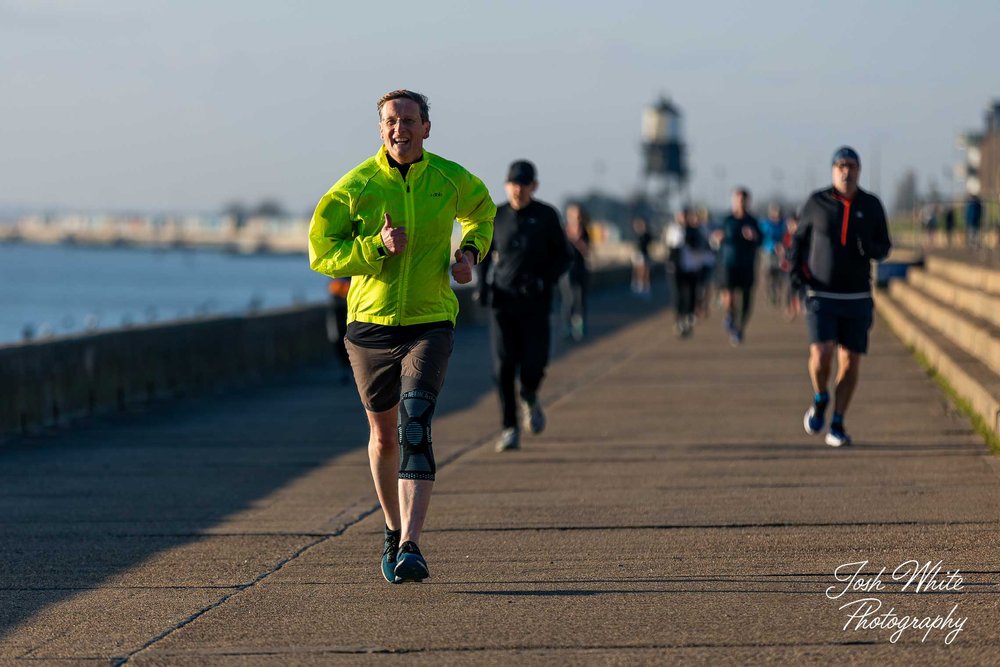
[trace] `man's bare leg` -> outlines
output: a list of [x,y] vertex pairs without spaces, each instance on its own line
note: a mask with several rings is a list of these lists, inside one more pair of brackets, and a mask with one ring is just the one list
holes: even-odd
[[400,460],[397,425],[398,415],[397,405],[389,410],[378,412],[366,411],[370,427],[370,437],[368,445],[369,461],[376,492],[383,511],[386,526],[391,530],[399,530],[401,526],[400,506],[397,483]]
[[861,354],[848,350],[843,347],[838,347],[838,366],[837,381],[835,391],[834,412],[841,415],[846,413],[856,388],[859,376],[861,359]]
[[728,334],[732,335],[737,330],[737,323],[734,310],[734,291],[731,289],[722,289],[720,292],[720,301],[724,315],[724,325]]
[[803,419],[804,430],[809,434],[816,434],[822,429],[825,423],[825,414],[829,401],[828,385],[831,372],[833,350],[836,344],[830,341],[809,344],[808,372],[815,393],[812,402]]
[[732,316],[732,300],[733,298],[732,291],[724,288],[725,289],[720,290],[720,301],[723,311],[730,316]]
[[418,542],[427,513],[433,487],[433,481],[399,479],[400,456],[398,438],[398,405],[384,412],[367,412],[371,433],[369,441],[369,460],[376,491],[385,519],[385,523],[391,531],[402,529],[401,542],[409,541]]
[[827,342],[813,343],[810,346],[810,354],[808,364],[808,369],[811,382],[815,393],[818,394],[827,392],[831,370],[832,360],[835,344],[832,340]]
[[430,502],[434,481],[422,480],[399,479],[398,484],[399,509],[402,522],[402,531],[401,542],[411,541],[418,543]]

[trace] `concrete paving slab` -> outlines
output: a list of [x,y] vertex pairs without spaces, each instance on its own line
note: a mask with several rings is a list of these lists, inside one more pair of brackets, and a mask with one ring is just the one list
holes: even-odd
[[[628,647],[605,649],[549,649],[516,651],[516,664],[525,666],[584,665],[620,666],[673,664],[742,667],[749,664],[842,665],[900,664],[915,665],[975,665],[981,656],[977,648],[948,646],[825,645],[780,646],[664,647],[639,649]],[[511,665],[511,651],[473,650],[402,652],[377,652],[341,650],[321,647],[305,647],[292,651],[231,653],[225,652],[200,654],[196,656],[177,654],[143,656],[134,661],[136,665],[186,667],[206,665],[233,667],[252,665],[369,665],[375,663],[389,665]]]
[[[81,535],[122,536],[121,554],[82,576],[89,589],[66,592],[30,591],[35,596],[1,623],[3,655],[41,660],[126,656],[130,664],[968,664],[1000,661],[999,471],[970,427],[948,405],[901,345],[879,324],[848,422],[860,445],[837,451],[801,432],[808,395],[802,322],[788,324],[763,304],[751,325],[747,345],[732,349],[723,337],[717,316],[685,342],[671,336],[671,319],[657,307],[622,299],[597,303],[592,343],[564,350],[552,366],[543,392],[550,428],[540,437],[524,439],[524,451],[493,454],[488,440],[499,428],[482,336],[474,331],[458,346],[449,377],[449,408],[435,422],[435,451],[443,461],[423,545],[433,577],[422,585],[391,586],[377,572],[381,530],[350,401],[342,392],[344,422],[352,424],[338,445],[323,449],[321,373],[260,393],[245,431],[236,426],[247,408],[227,404],[224,416],[189,420],[185,428],[197,431],[200,420],[217,436],[201,438],[207,445],[184,450],[212,471],[194,476],[189,498],[170,490],[147,511],[109,507],[123,497],[103,493],[60,467],[64,491],[27,484],[3,499],[14,518],[0,519],[0,544],[28,533],[44,545],[54,532],[20,533],[30,521],[71,527],[73,518],[86,518]],[[861,573],[871,576],[912,559],[961,570],[963,590],[907,594],[896,583],[876,592],[885,606],[913,616],[955,613],[969,620],[951,646],[940,632],[922,642],[914,630],[892,643],[886,629],[844,630],[845,613],[826,593],[843,563],[868,561]],[[97,482],[145,469],[143,483],[170,487],[183,477],[184,468],[162,460],[175,433],[116,468],[108,461],[119,431],[102,425],[94,459],[73,454],[86,476]],[[154,632],[144,621],[106,627],[101,622],[53,636],[80,615],[96,615],[121,592],[171,595]],[[259,413],[283,414],[286,433],[273,451],[258,440],[275,430]],[[128,536],[165,530],[145,552]],[[209,590],[201,614],[183,596]],[[243,588],[199,588],[254,575]],[[143,431],[138,418],[122,429],[130,438]],[[81,562],[71,549],[55,550],[65,563]],[[107,513],[73,503],[104,503]],[[148,468],[161,461],[165,481]],[[169,593],[164,582],[188,582]]]
[[86,658],[53,659],[37,660],[37,661],[26,658],[4,658],[0,657],[0,667],[22,667],[33,662],[42,664],[53,667],[76,667],[82,665],[104,665],[108,663],[108,659],[104,657]]
[[[983,548],[993,535],[994,526],[980,524],[959,526],[842,525],[838,526],[635,528],[588,530],[563,529],[459,531],[431,531],[424,540],[426,553],[434,565],[433,584],[522,584],[651,581],[721,580],[739,576],[741,581],[778,582],[799,580],[821,591],[834,584],[834,568],[846,562],[870,561],[864,572],[897,565],[928,553],[940,553],[950,569],[958,568],[984,584],[969,585],[979,591],[1000,593],[1000,554]],[[381,541],[373,522],[365,522],[343,538],[318,545],[268,579],[273,583],[363,585],[365,591],[380,591],[384,584],[372,580]]]
[[[81,590],[81,582],[90,581],[102,587],[234,587],[250,582],[260,571],[270,569],[292,552],[316,540],[302,536],[234,536],[203,537],[195,540],[173,536],[148,537],[92,536],[87,552],[67,543],[63,537],[47,536],[21,539],[16,545],[5,544],[0,556],[1,562],[23,561],[29,566],[0,570],[0,590],[10,591],[47,590]],[[133,567],[136,559],[142,559],[141,567]],[[108,571],[119,571],[116,575],[107,576]]]
[[107,665],[128,649],[141,645],[161,632],[218,600],[221,590],[212,588],[122,588],[108,587],[84,592],[65,598],[60,591],[1,591],[0,596],[5,614],[15,615],[21,604],[34,611],[31,618],[0,638],[0,657],[46,661],[52,659],[79,658],[88,659],[103,658]]
[[[419,651],[468,648],[507,649],[513,651],[542,648],[607,648],[658,646],[757,644],[762,645],[785,644],[836,644],[846,641],[889,641],[889,632],[844,630],[846,615],[813,584],[756,585],[741,583],[728,589],[716,582],[593,581],[594,571],[584,566],[580,583],[538,582],[527,584],[428,584],[404,586],[402,591],[370,588],[363,593],[344,586],[266,584],[236,597],[212,619],[194,623],[162,641],[155,649],[164,651],[238,649],[280,649],[298,646],[365,647],[370,650]],[[909,616],[944,616],[957,604],[965,623],[963,640],[971,643],[990,635],[989,621],[998,611],[996,595],[967,593],[957,598],[883,596],[886,602]],[[922,635],[911,631],[899,637],[902,644],[920,644]],[[329,614],[329,609],[351,608],[350,617]],[[934,643],[945,641],[945,633],[938,633]],[[404,620],[408,631],[398,632]]]

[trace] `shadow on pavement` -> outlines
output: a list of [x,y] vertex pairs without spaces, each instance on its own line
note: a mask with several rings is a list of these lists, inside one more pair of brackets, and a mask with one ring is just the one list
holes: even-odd
[[[143,410],[77,422],[72,428],[21,439],[0,450],[0,558],[5,565],[0,574],[0,636],[45,608],[85,591],[108,585],[106,581],[164,551],[203,540],[214,526],[337,457],[367,445],[367,424],[353,385],[337,384],[337,367],[332,363],[300,371],[263,385],[194,398],[167,401]],[[493,390],[486,327],[465,326],[456,331],[456,344],[438,415],[465,409]],[[604,337],[660,311],[663,304],[636,302],[623,290],[610,290],[591,297],[591,339]],[[294,528],[260,526],[240,531],[257,536],[273,531],[275,541],[295,536]],[[358,465],[355,473],[364,479],[367,496],[353,500],[374,503],[367,465]],[[128,589],[156,584],[125,581],[111,585],[128,595]],[[330,517],[349,508],[330,507]],[[225,559],[233,555],[224,551],[214,558]],[[219,589],[239,585],[219,582]],[[190,586],[211,587],[204,582]]]

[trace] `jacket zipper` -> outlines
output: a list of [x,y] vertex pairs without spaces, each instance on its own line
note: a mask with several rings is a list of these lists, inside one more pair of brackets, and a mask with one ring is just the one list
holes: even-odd
[[844,208],[842,222],[841,237],[840,241],[842,246],[846,246],[852,200],[838,196],[834,197],[841,202]]
[[406,220],[407,246],[408,250],[404,252],[403,263],[400,278],[400,296],[397,313],[397,325],[402,326],[403,313],[408,287],[408,278],[413,250],[414,213],[409,176],[413,172],[414,164],[407,171],[407,176],[403,178],[404,192],[404,209]]

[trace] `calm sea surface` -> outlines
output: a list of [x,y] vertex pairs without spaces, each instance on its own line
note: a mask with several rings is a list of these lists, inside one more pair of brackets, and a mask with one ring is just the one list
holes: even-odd
[[306,256],[241,256],[212,251],[102,248],[0,244],[0,345],[21,341],[26,326],[34,330],[35,335],[62,335],[92,328],[116,328],[125,323],[137,324],[205,314],[232,314],[245,312],[252,302],[263,308],[283,306],[298,302],[322,302],[326,297],[326,278],[309,270]]

